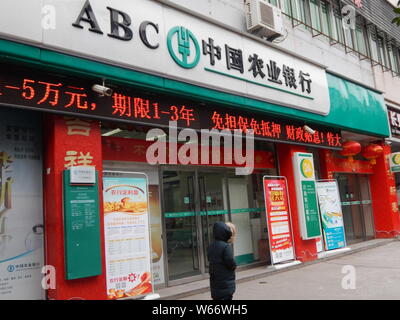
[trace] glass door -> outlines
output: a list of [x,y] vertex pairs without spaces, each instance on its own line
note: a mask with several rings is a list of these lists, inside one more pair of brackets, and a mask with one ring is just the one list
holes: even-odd
[[228,221],[228,206],[225,175],[224,170],[197,169],[189,170],[173,170],[166,168],[163,172],[164,215],[166,236],[166,248],[168,260],[168,272],[170,281],[197,276],[206,276],[208,272],[207,249],[209,245],[213,240],[213,226],[216,221]]
[[371,239],[375,237],[375,232],[374,221],[373,216],[372,201],[369,184],[369,177],[366,175],[358,175],[359,181],[361,200],[361,204],[365,229],[365,239]]
[[166,244],[168,268],[169,280],[174,280],[199,275],[201,274],[199,254],[198,227],[196,211],[198,210],[196,206],[195,171],[171,170],[166,170],[162,172],[163,178],[164,213],[166,237]]
[[344,223],[346,235],[346,239],[349,244],[369,239],[374,237],[374,230],[372,208],[372,202],[370,197],[368,176],[352,174],[337,174],[336,176],[339,186],[339,191],[341,199]]
[[200,206],[201,224],[203,235],[203,252],[205,264],[205,272],[208,272],[207,248],[213,240],[213,226],[215,222],[220,221],[229,222],[229,216],[225,177],[224,172],[206,172],[200,171],[198,174],[198,179],[200,199]]

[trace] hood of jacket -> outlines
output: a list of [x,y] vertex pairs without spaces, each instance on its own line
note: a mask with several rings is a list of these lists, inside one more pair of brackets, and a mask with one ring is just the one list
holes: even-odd
[[219,221],[215,223],[213,227],[213,235],[215,240],[220,240],[226,242],[231,238],[232,234],[231,230],[224,222],[220,221]]

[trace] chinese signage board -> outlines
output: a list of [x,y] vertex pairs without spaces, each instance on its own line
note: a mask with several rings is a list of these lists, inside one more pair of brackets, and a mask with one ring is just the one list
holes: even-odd
[[400,110],[399,110],[388,108],[388,114],[390,127],[391,135],[394,138],[400,139]]
[[389,155],[389,163],[391,171],[391,172],[395,173],[400,172],[400,152],[396,152],[398,153],[393,153]]
[[322,235],[321,231],[321,227],[317,196],[313,156],[311,153],[305,153],[295,152],[293,158],[293,166],[295,175],[296,191],[298,210],[300,228],[302,238],[306,240],[318,238]]
[[64,170],[63,175],[64,223],[66,279],[71,280],[99,275],[102,273],[101,250],[100,228],[99,205],[99,192],[96,173],[96,183],[93,185],[73,185],[70,179],[70,170]]
[[17,110],[0,110],[0,300],[38,300],[45,299],[45,291],[42,286],[43,275],[42,270],[44,258],[43,239],[44,230],[43,221],[42,161],[41,134],[41,124],[39,115],[29,112]]
[[72,166],[68,169],[70,170],[70,180],[71,184],[95,184],[96,182],[96,176],[95,167],[93,166]]
[[134,174],[121,177],[117,176],[113,178],[112,173],[106,173],[103,179],[104,220],[106,255],[106,268],[107,294],[109,299],[114,299],[128,297],[139,297],[153,292],[152,261],[152,252],[150,242],[150,221],[148,185],[147,177],[143,174]]
[[[8,37],[23,39],[43,47],[132,69],[221,91],[323,115],[330,114],[330,100],[325,69],[319,66],[293,56],[269,45],[263,41],[257,41],[183,12],[156,1],[142,0],[128,1],[98,0],[94,1],[80,0],[73,1],[31,0],[28,9],[31,14],[28,19],[11,10],[14,6],[12,0],[2,0],[0,4],[0,17],[2,34]],[[43,9],[47,5],[58,13],[55,27],[42,28],[43,22]]]
[[304,123],[271,116],[260,113],[240,111],[233,108],[216,108],[212,106],[203,106],[194,101],[178,99],[176,97],[158,94],[151,95],[132,90],[116,90],[111,97],[101,97],[92,91],[91,87],[94,83],[63,77],[63,78],[22,69],[13,68],[12,70],[3,69],[0,73],[0,103],[12,106],[18,106],[52,112],[57,112],[75,116],[86,116],[165,127],[169,127],[169,121],[176,121],[179,128],[231,130],[238,130],[244,132],[248,130],[253,130],[256,138],[291,143],[295,143],[340,149],[342,142],[341,134],[339,130],[313,125],[314,133],[312,134],[303,129]]
[[343,214],[341,206],[341,202],[337,182],[335,181],[319,181],[316,183],[322,223],[324,234],[325,246],[327,250],[331,250],[341,248],[346,246],[345,232],[343,218]]
[[277,177],[264,177],[264,194],[266,209],[269,239],[272,264],[279,263],[295,259],[292,234],[290,219],[290,215],[288,193],[286,181]]

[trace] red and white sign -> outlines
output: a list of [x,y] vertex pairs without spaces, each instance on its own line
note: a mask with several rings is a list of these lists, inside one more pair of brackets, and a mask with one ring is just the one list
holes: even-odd
[[273,178],[273,179],[265,177],[264,180],[264,193],[266,209],[268,229],[270,248],[272,263],[273,264],[295,259],[292,234],[291,230],[290,215],[288,203],[288,194],[285,180]]

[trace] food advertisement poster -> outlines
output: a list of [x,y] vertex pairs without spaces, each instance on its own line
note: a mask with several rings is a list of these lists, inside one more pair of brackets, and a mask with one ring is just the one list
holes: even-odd
[[327,250],[331,250],[341,248],[346,246],[345,233],[343,220],[343,216],[337,182],[335,181],[321,181],[317,183],[317,190],[322,222],[324,234],[325,245]]
[[286,182],[284,179],[272,179],[264,176],[264,189],[266,209],[271,254],[272,262],[273,264],[295,259],[290,220],[289,219],[290,214],[288,204],[288,196]]
[[150,212],[151,234],[152,256],[152,268],[154,285],[164,284],[165,282],[164,272],[163,255],[162,232],[161,217],[161,212],[159,194],[159,185],[149,185],[149,192]]
[[153,292],[153,286],[151,264],[152,260],[150,243],[149,220],[148,182],[146,175],[135,174],[135,176],[129,177],[103,177],[103,184],[104,210],[104,221],[106,248],[106,267],[107,289],[108,299],[114,299],[129,297],[139,297]]
[[316,187],[313,156],[313,153],[301,153],[298,152],[294,153],[293,162],[298,210],[298,215],[302,238],[305,240],[320,238],[322,235]]
[[44,230],[43,223],[42,159],[41,140],[41,119],[38,114],[14,110],[1,110],[0,115],[0,300],[40,300],[45,298],[45,291],[42,287],[41,283],[43,276],[41,272],[44,258],[43,239]]

